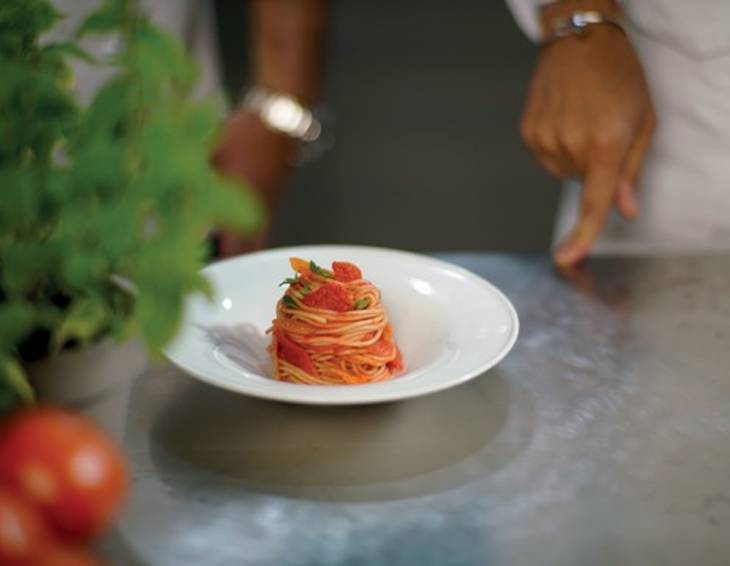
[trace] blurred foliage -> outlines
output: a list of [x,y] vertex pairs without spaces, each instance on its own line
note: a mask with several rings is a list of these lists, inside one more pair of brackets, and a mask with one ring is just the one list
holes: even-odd
[[[109,335],[121,339],[140,333],[154,351],[161,348],[175,334],[185,296],[208,288],[199,272],[206,255],[205,234],[214,225],[251,231],[257,228],[261,209],[250,191],[219,176],[208,160],[214,142],[220,113],[214,105],[192,99],[197,73],[178,43],[140,14],[132,0],[105,0],[86,19],[71,42],[44,44],[38,38],[61,17],[47,0],[4,0],[0,5],[0,290],[0,410],[33,397],[21,371],[23,346],[31,337],[45,336],[43,355],[52,355],[71,345],[80,346]],[[71,57],[114,69],[111,76],[87,106],[78,105],[72,93]],[[119,40],[118,52],[102,61],[96,60],[79,45],[85,35],[112,34]]]

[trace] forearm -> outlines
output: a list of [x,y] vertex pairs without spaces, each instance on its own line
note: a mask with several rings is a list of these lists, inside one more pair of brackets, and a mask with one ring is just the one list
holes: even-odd
[[307,106],[314,104],[319,98],[321,86],[324,48],[329,6],[327,0],[254,0],[250,5],[252,20],[255,29],[253,34],[254,72],[254,83],[268,90],[289,94]]

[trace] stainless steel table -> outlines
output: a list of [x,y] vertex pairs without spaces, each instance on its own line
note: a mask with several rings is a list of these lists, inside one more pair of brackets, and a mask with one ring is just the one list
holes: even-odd
[[493,281],[513,300],[521,317],[522,333],[512,354],[497,368],[459,388],[408,402],[353,408],[315,408],[274,403],[238,396],[206,386],[166,366],[151,371],[132,388],[125,440],[134,473],[134,495],[121,522],[103,546],[119,564],[188,565],[434,565],[730,565],[730,257],[627,259],[598,259],[566,278],[555,275],[547,260],[494,255],[451,255],[447,258]]

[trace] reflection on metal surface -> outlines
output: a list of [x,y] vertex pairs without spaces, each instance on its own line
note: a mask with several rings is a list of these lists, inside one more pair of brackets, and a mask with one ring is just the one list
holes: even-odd
[[135,475],[135,493],[119,530],[141,558],[154,565],[303,564],[498,566],[510,564],[629,566],[699,564],[725,566],[730,555],[730,347],[730,258],[597,259],[572,277],[555,274],[548,260],[465,254],[449,258],[497,283],[514,302],[522,319],[523,334],[514,351],[496,370],[462,387],[421,399],[373,407],[319,408],[270,403],[237,396],[199,384],[170,369],[153,371],[132,390],[126,442]]

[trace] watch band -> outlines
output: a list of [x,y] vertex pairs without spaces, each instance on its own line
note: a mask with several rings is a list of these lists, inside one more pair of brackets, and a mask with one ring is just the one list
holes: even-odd
[[579,10],[571,13],[563,17],[553,19],[551,23],[550,28],[543,39],[543,43],[550,42],[560,38],[575,35],[582,35],[591,25],[602,24],[609,24],[617,27],[623,31],[623,25],[620,19],[596,10]]
[[302,142],[313,142],[319,138],[322,132],[321,124],[311,111],[301,104],[294,98],[285,94],[268,91],[260,87],[253,87],[243,97],[242,106],[255,113],[267,127]]

